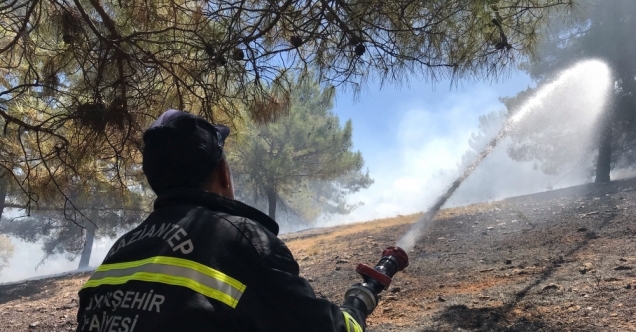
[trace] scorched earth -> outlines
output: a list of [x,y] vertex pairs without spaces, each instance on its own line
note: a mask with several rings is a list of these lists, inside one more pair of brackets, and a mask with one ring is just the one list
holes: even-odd
[[[592,184],[441,211],[410,255],[410,266],[396,275],[390,288],[382,294],[378,307],[368,320],[368,330],[372,332],[399,331],[636,331],[636,181],[631,180],[602,185]],[[302,274],[314,287],[317,295],[341,304],[344,292],[351,284],[362,280],[354,271],[357,263],[376,264],[383,248],[393,245],[417,219],[418,214],[330,228],[316,229],[282,236],[299,262]],[[74,331],[78,290],[89,275],[85,273],[0,286],[0,331]]]

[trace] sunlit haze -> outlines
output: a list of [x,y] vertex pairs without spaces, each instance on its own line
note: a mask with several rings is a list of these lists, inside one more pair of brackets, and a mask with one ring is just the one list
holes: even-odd
[[[354,149],[361,151],[371,175],[375,182],[371,187],[350,196],[349,202],[361,202],[365,204],[348,215],[338,215],[318,219],[316,227],[329,226],[421,212],[447,187],[468,147],[468,141],[472,133],[478,130],[479,116],[505,108],[498,98],[514,95],[534,84],[528,76],[520,72],[514,72],[497,83],[461,82],[456,86],[445,80],[433,84],[412,80],[408,86],[380,86],[373,82],[356,96],[346,91],[339,91],[333,111],[340,117],[341,123],[352,118]],[[547,187],[558,188],[584,183],[589,180],[587,169],[592,156],[571,167],[568,173],[551,176],[534,169],[532,164],[513,161],[502,148],[495,150],[449,200],[446,206],[455,206],[548,190]],[[12,237],[16,250],[9,267],[0,272],[0,282],[13,281],[35,276],[58,273],[75,269],[78,261],[69,262],[64,256],[54,256],[35,270],[43,255],[39,244],[28,244]],[[101,263],[113,240],[96,240],[89,265],[95,266]],[[616,170],[617,175],[629,176],[624,170]]]

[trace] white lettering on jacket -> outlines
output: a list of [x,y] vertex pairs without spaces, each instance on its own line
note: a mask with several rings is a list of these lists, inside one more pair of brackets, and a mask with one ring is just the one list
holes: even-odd
[[164,223],[159,225],[153,225],[148,229],[146,225],[143,229],[139,229],[119,239],[112,247],[107,255],[107,258],[112,256],[121,249],[135,242],[153,238],[161,238],[175,251],[179,251],[185,255],[190,254],[194,249],[193,242],[189,239],[186,231],[178,225],[169,223]]

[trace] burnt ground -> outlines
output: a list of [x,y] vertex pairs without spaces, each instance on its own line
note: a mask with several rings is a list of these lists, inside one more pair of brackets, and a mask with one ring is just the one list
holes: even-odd
[[[378,307],[368,320],[368,331],[636,331],[636,208],[636,181],[630,180],[604,185],[588,185],[442,211],[431,224],[425,236],[410,254],[410,266],[395,277],[389,290],[382,294]],[[299,262],[302,273],[314,287],[318,296],[340,303],[345,290],[352,284],[361,280],[354,270],[359,261],[371,265],[376,263],[383,248],[394,244],[419,216],[412,215],[325,229],[319,229],[282,236]],[[75,329],[76,293],[89,274],[82,274],[0,286],[0,331],[68,331]]]

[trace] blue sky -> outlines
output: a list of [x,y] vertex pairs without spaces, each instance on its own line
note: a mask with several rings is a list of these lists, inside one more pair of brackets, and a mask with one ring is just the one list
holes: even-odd
[[[343,122],[351,118],[354,128],[354,147],[362,152],[368,165],[375,167],[390,166],[385,163],[396,152],[400,141],[397,140],[400,122],[412,112],[422,110],[430,115],[427,123],[416,123],[422,127],[421,139],[431,139],[441,136],[452,135],[451,126],[458,121],[470,123],[477,129],[479,116],[494,110],[503,108],[498,97],[512,96],[532,84],[532,80],[525,73],[516,72],[496,83],[478,82],[461,82],[457,85],[453,85],[447,80],[434,83],[413,80],[401,87],[391,86],[380,89],[380,85],[376,83],[370,84],[356,96],[350,92],[338,93],[335,106],[333,110]],[[461,107],[461,119],[445,116],[448,111]]]

